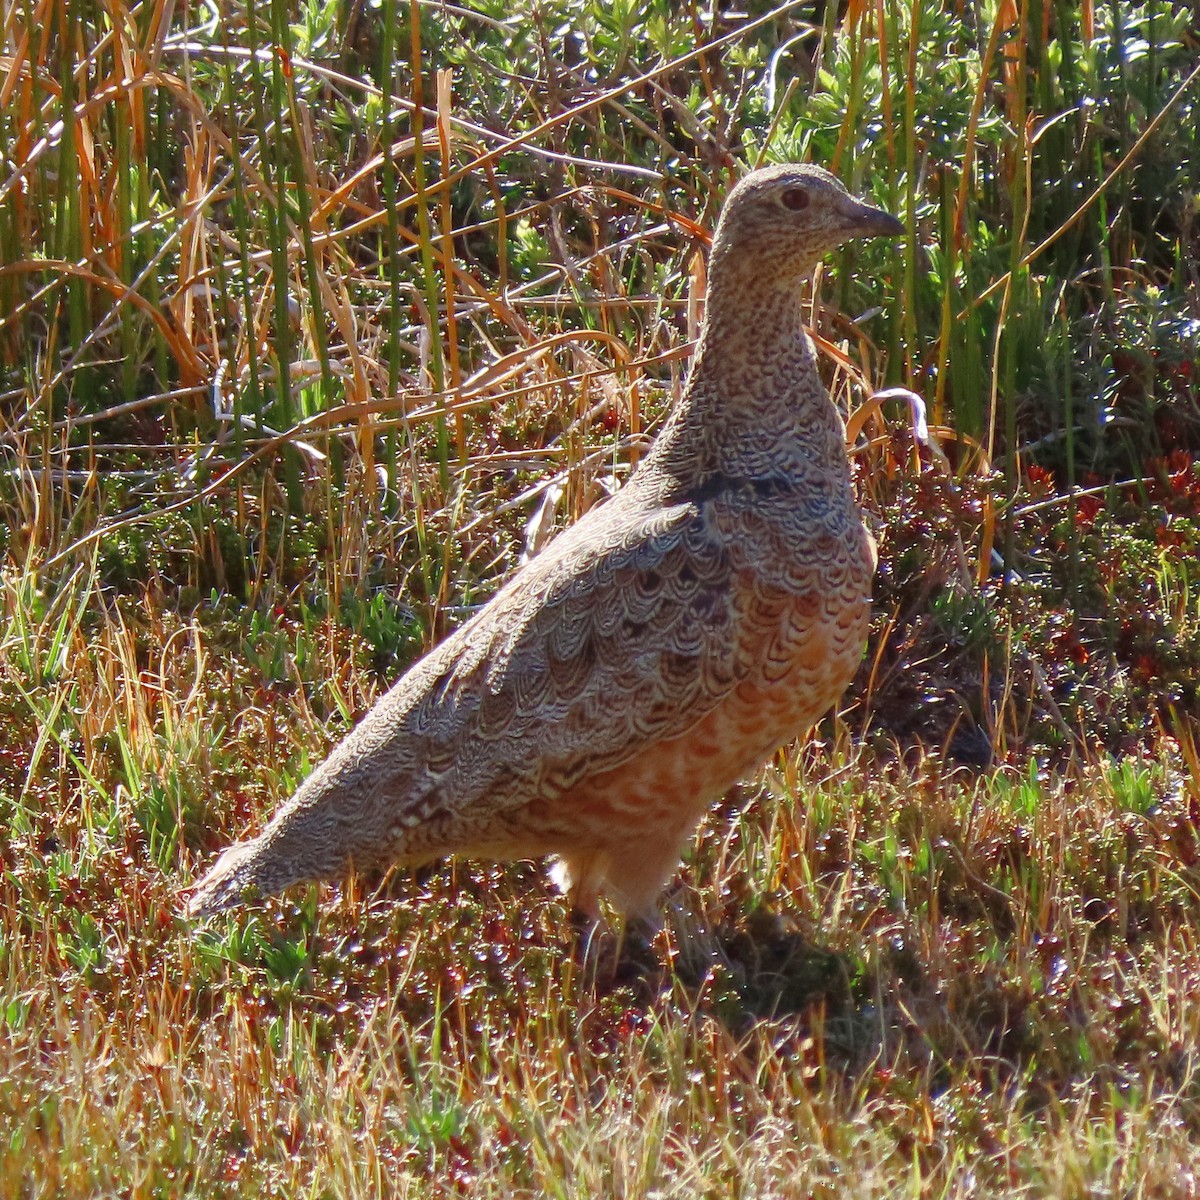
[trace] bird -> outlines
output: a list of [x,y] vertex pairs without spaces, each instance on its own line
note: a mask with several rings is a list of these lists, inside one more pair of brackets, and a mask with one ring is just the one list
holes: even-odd
[[547,857],[576,912],[599,919],[601,897],[624,917],[655,921],[659,901],[706,812],[739,781],[837,704],[861,660],[866,642],[876,555],[852,489],[842,418],[820,379],[813,345],[800,322],[801,291],[822,257],[852,238],[904,235],[899,219],[854,197],[833,174],[815,165],[787,163],[752,169],[729,191],[710,248],[705,314],[688,380],[653,443],[624,486],[549,541],[478,612],[408,669],[253,838],[228,848],[190,892],[188,915],[201,918],[303,882],[345,877],[353,870],[422,865],[451,855],[503,862]]

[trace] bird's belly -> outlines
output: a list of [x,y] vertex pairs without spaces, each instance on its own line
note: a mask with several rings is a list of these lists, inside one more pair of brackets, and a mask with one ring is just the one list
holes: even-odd
[[584,780],[554,803],[556,814],[571,814],[573,833],[580,843],[607,844],[636,837],[639,827],[658,836],[672,827],[686,833],[716,798],[763,763],[775,749],[806,730],[838,702],[861,660],[869,614],[869,596],[864,587],[857,597],[813,611],[811,604],[799,605],[774,632],[769,670],[738,684],[727,697],[684,734],[652,745],[627,763]]

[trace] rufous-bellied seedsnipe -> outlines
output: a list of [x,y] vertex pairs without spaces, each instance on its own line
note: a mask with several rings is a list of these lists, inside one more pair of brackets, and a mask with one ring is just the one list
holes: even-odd
[[821,257],[850,238],[904,233],[896,218],[853,198],[832,175],[814,166],[786,164],[752,171],[730,192],[712,244],[706,314],[690,379],[649,453],[622,490],[558,536],[512,578],[484,608],[407,672],[253,839],[227,849],[190,895],[190,914],[210,914],[238,903],[249,888],[266,895],[296,883],[394,863],[417,864],[451,854],[501,860],[555,855],[575,905],[594,914],[600,893],[624,912],[654,918],[657,898],[677,867],[685,842],[714,800],[837,703],[861,659],[867,630],[874,550],[852,493],[841,420],[822,383],[798,316],[802,287]]

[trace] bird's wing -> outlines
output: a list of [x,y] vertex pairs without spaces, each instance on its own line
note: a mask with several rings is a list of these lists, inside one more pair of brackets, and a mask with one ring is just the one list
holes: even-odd
[[[648,746],[683,733],[720,702],[742,679],[764,670],[787,607],[795,604],[798,587],[751,567],[735,530],[748,534],[746,511],[733,513],[719,501],[680,504],[639,514],[613,508],[584,535],[569,530],[496,596],[488,608],[404,678],[359,728],[369,741],[378,736],[384,756],[399,750],[404,763],[388,792],[413,823],[485,802],[492,811],[563,793],[585,776],[629,762]],[[762,526],[753,531],[757,540],[771,533]],[[790,558],[781,545],[776,563]]]
[[622,501],[623,493],[550,544],[474,618],[412,668],[308,778],[256,839],[229,849],[197,886],[188,905],[193,916],[227,908],[252,884],[268,894],[301,880],[337,875],[352,861],[362,865],[446,853],[439,828],[494,825],[530,802],[552,800],[592,773],[619,767],[655,743],[684,733],[746,678],[778,679],[795,644],[790,612],[820,610],[813,579],[793,546],[772,543],[778,528],[753,505],[722,496],[648,509]]

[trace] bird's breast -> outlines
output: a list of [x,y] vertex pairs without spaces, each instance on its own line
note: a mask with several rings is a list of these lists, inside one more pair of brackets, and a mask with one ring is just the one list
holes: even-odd
[[739,593],[743,654],[755,665],[724,699],[681,735],[652,745],[633,760],[582,781],[561,803],[580,819],[579,835],[603,842],[619,829],[623,838],[676,825],[684,829],[733,784],[759,767],[775,749],[806,730],[837,704],[861,661],[868,626],[874,555],[870,537],[859,521],[839,537],[817,537],[806,542],[806,562],[787,564],[776,558],[760,575],[745,567],[733,584]]

